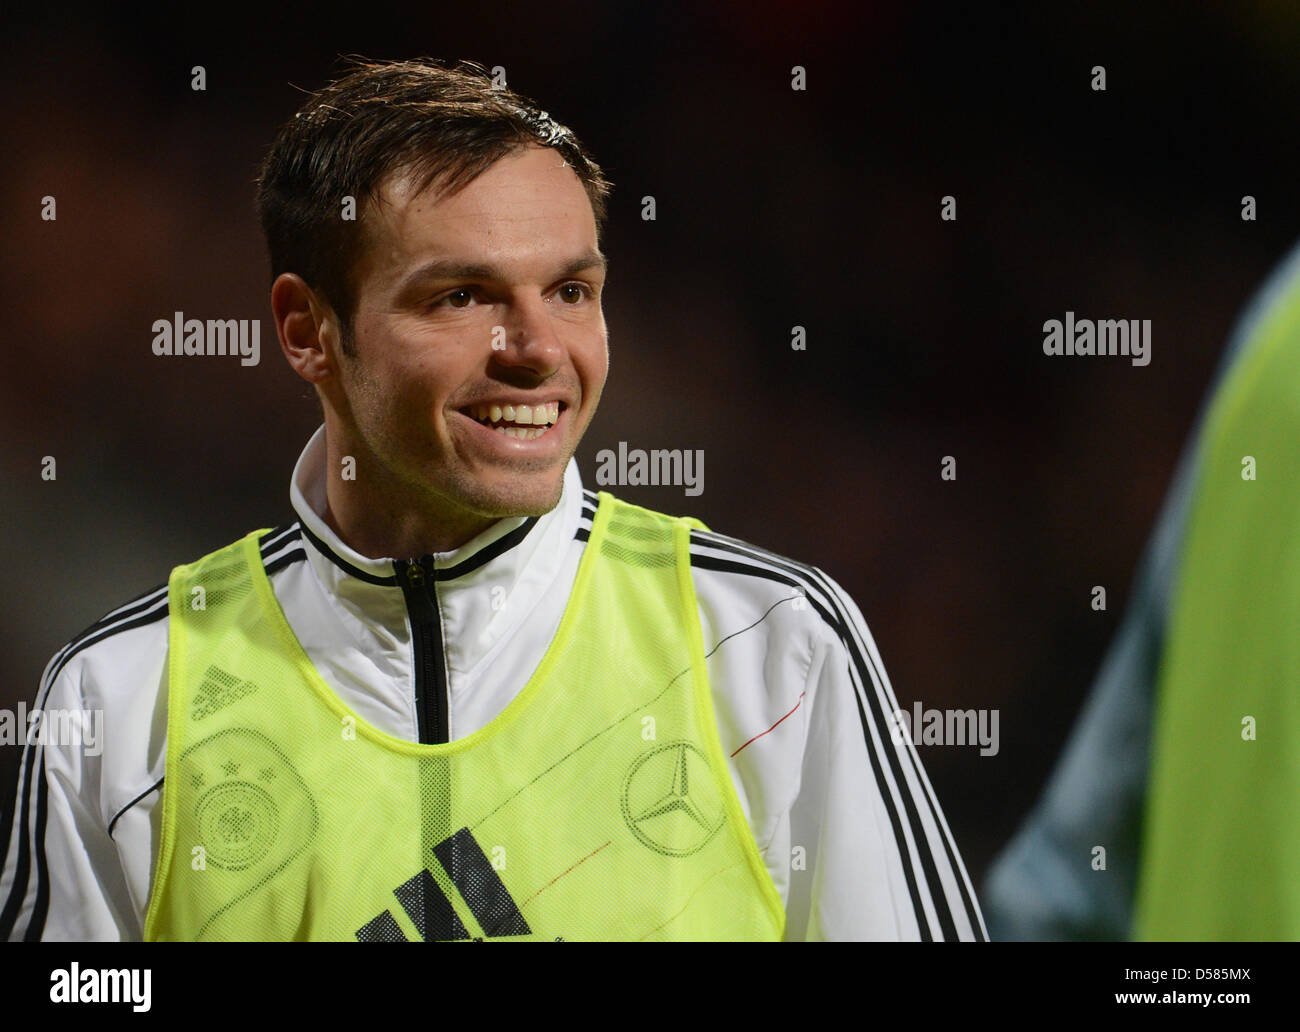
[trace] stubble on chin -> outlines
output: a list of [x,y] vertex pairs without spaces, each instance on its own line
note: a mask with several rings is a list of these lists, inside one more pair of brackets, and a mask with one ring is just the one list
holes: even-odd
[[547,477],[546,486],[504,483],[490,486],[475,480],[458,486],[464,508],[484,518],[499,519],[520,516],[541,516],[551,511],[558,505],[563,493],[564,480],[562,468],[559,476],[552,479]]

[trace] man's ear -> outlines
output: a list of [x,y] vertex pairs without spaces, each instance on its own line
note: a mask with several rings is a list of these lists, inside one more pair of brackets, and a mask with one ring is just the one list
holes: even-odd
[[271,287],[271,305],[279,342],[286,359],[295,372],[309,382],[318,385],[335,374],[340,347],[340,331],[338,319],[330,305],[317,295],[301,277],[292,273],[281,273]]

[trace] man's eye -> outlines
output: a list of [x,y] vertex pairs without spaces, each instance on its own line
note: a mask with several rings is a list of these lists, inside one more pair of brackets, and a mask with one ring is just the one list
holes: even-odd
[[[458,308],[464,308],[472,298],[473,292],[471,288],[460,288],[445,296],[439,304],[443,303],[447,303],[449,307]],[[465,303],[457,303],[462,297]]]
[[[559,288],[560,293],[563,298],[570,303],[577,303],[591,296],[592,292],[585,284],[577,283],[568,283]],[[575,293],[566,293],[567,292],[577,292]]]

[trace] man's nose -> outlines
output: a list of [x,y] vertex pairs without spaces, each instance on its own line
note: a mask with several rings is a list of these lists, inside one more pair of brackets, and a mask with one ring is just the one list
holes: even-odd
[[563,363],[564,345],[557,333],[553,318],[546,302],[540,298],[530,298],[510,304],[505,320],[493,329],[492,356],[495,361],[508,366],[526,368],[543,377],[554,373]]

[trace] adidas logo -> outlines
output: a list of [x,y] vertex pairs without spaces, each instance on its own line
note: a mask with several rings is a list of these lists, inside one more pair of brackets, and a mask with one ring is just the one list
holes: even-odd
[[[394,889],[394,895],[424,941],[450,941],[530,935],[532,931],[485,853],[466,826],[434,847],[435,856],[483,931],[483,936],[472,936],[427,868]],[[390,910],[386,909],[355,932],[360,942],[409,941]]]
[[195,694],[191,708],[191,719],[197,722],[253,692],[257,690],[257,685],[240,678],[212,664],[204,673],[203,678]]

